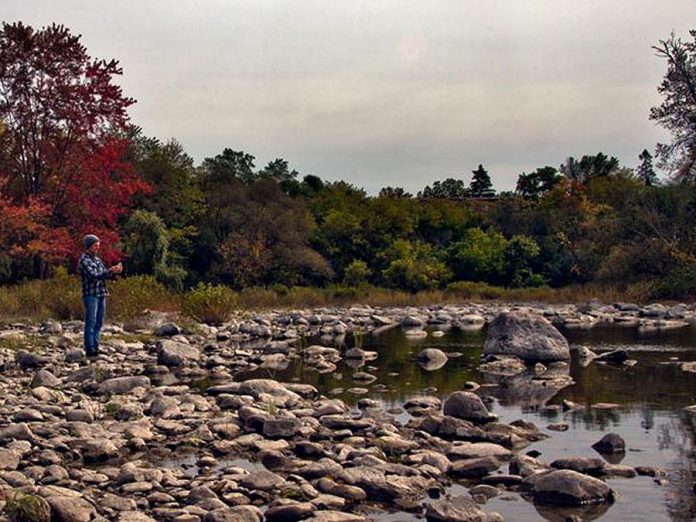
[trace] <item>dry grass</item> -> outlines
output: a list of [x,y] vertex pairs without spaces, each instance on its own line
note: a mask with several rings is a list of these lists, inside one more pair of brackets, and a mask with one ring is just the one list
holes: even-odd
[[[194,290],[183,294],[170,291],[151,276],[136,276],[109,283],[110,296],[107,313],[110,320],[131,321],[141,317],[145,309],[167,312],[188,312],[193,318],[208,310],[214,312],[217,318],[234,309],[259,310],[274,308],[302,308],[359,304],[388,307],[488,301],[566,303],[583,303],[594,299],[608,303],[619,301],[646,302],[654,292],[655,284],[641,283],[622,288],[596,284],[555,289],[547,287],[515,289],[495,287],[483,283],[467,282],[453,283],[445,289],[414,293],[370,286],[351,287],[333,286],[325,288],[296,287],[248,288],[236,294],[227,289],[223,297],[213,292],[208,300],[205,293]],[[62,275],[46,281],[31,281],[8,287],[0,287],[0,320],[28,319],[38,321],[51,317],[60,320],[82,318],[83,311],[79,280],[72,276]],[[183,311],[182,303],[189,303]]]

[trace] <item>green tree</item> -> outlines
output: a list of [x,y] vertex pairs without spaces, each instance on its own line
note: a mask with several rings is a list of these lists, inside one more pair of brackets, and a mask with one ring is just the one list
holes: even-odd
[[584,184],[596,177],[607,177],[619,169],[620,165],[619,160],[614,157],[609,157],[605,154],[600,152],[595,155],[584,155],[578,162],[574,157],[570,157],[560,166],[559,170],[564,176],[573,181],[577,181]]
[[239,288],[251,285],[265,285],[279,283],[289,286],[299,284],[321,284],[332,277],[332,272],[326,260],[309,246],[309,239],[315,224],[302,199],[292,199],[283,193],[278,183],[272,179],[261,179],[247,187],[233,177],[226,186],[214,183],[215,194],[205,194],[210,202],[210,208],[202,222],[202,227],[210,232],[206,234],[208,251],[211,258],[208,269],[211,276],[229,285]]
[[495,230],[490,230],[486,232],[479,228],[468,229],[462,240],[451,245],[448,250],[448,257],[449,265],[457,280],[483,281],[493,284],[500,284],[503,280],[505,265],[504,254],[507,241],[501,233]]
[[657,151],[658,164],[674,175],[677,180],[692,181],[696,179],[696,30],[689,31],[690,39],[684,41],[672,34],[669,39],[659,41],[658,45],[653,47],[658,57],[667,60],[667,71],[657,91],[664,99],[659,106],[651,108],[650,119],[657,122],[672,134],[673,138],[669,144],[658,144]]
[[381,254],[387,263],[387,268],[381,272],[386,285],[390,287],[405,289],[415,292],[439,287],[451,280],[451,274],[432,246],[426,243],[409,241],[401,239],[394,241],[391,247]]
[[161,282],[171,287],[181,289],[187,272],[181,267],[170,262],[169,255],[169,247],[170,243],[169,234],[164,222],[157,214],[143,210],[135,210],[122,227],[122,240],[125,252],[129,256],[125,271],[129,275],[145,275],[152,274]]
[[505,262],[507,285],[514,287],[538,286],[544,282],[543,278],[535,274],[532,269],[532,265],[540,254],[540,249],[536,242],[532,238],[525,236],[515,236],[508,241],[504,251],[504,258]]
[[448,178],[443,181],[435,181],[432,186],[426,186],[422,191],[417,194],[419,198],[429,199],[436,198],[458,199],[462,199],[468,196],[468,191],[462,180],[452,178]]
[[301,183],[297,179],[299,173],[295,170],[290,170],[287,161],[281,158],[277,158],[266,165],[257,175],[258,179],[273,179],[279,184],[283,192],[289,195],[294,196],[300,195],[302,191]]
[[469,197],[489,197],[495,195],[490,177],[486,169],[485,170],[481,164],[479,164],[478,168],[473,171],[473,177],[469,189]]
[[157,139],[144,136],[141,129],[137,127],[130,127],[128,137],[131,143],[130,159],[136,171],[142,179],[152,186],[153,190],[146,194],[139,194],[134,197],[134,207],[155,213],[161,217],[168,228],[181,228],[195,224],[204,211],[204,201],[193,159],[185,152],[181,144],[173,139],[163,143]]
[[255,157],[242,151],[236,151],[229,148],[225,148],[222,153],[212,158],[206,158],[203,162],[201,167],[208,183],[216,182],[220,182],[224,183],[233,178],[247,185],[256,181],[258,177],[254,170],[254,166]]
[[400,199],[405,198],[407,199],[412,197],[412,194],[408,193],[401,187],[394,187],[388,186],[380,189],[378,197],[383,198]]
[[534,172],[529,174],[523,173],[518,177],[516,189],[517,194],[524,197],[535,199],[552,189],[561,179],[557,169],[546,165],[545,167],[539,168]]
[[653,165],[653,157],[647,149],[644,149],[639,156],[641,162],[636,171],[638,178],[647,186],[654,186],[657,181],[657,175],[654,170]]

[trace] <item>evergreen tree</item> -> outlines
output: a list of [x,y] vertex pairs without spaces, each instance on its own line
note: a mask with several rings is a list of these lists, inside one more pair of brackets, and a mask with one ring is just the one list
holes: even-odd
[[488,173],[480,163],[478,168],[473,171],[473,178],[470,185],[469,194],[472,197],[487,197],[494,196],[495,192],[492,187],[492,183]]
[[643,181],[646,186],[654,186],[657,180],[657,176],[654,170],[652,161],[653,157],[647,149],[645,148],[639,156],[641,162],[637,169],[637,174],[640,180]]

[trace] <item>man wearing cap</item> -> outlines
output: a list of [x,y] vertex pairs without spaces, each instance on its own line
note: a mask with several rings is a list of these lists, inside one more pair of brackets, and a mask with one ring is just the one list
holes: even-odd
[[85,250],[81,255],[78,262],[78,270],[82,279],[82,291],[85,310],[84,345],[87,357],[96,357],[99,352],[99,337],[104,318],[106,299],[108,293],[105,280],[112,279],[123,271],[121,262],[107,269],[97,254],[100,247],[100,241],[98,237],[92,234],[84,236],[83,243]]

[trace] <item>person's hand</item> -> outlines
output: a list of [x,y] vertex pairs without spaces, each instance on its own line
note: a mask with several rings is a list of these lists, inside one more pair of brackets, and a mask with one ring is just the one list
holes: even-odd
[[123,269],[123,267],[122,263],[119,262],[119,263],[113,266],[109,269],[112,273],[117,274],[118,274],[122,273]]

